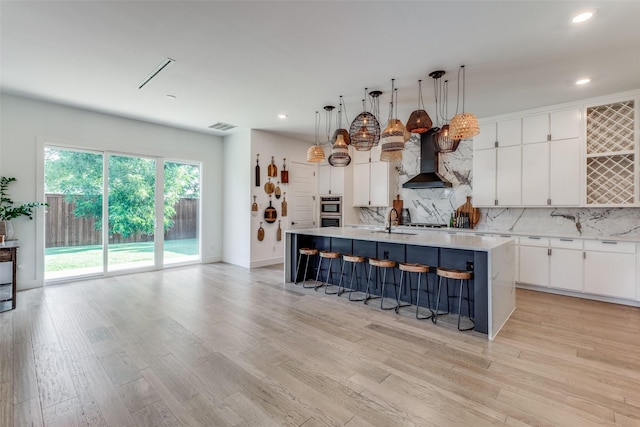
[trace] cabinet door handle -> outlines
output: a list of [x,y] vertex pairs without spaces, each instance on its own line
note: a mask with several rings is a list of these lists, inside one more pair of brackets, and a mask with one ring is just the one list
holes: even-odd
[[547,141],[551,141],[551,134],[548,134],[547,137]]
[[551,256],[552,254],[552,250],[550,247],[548,250],[548,256]]
[[572,242],[575,240],[571,239],[561,238],[558,240],[568,242]]
[[547,199],[547,205],[551,205],[551,199],[549,199],[551,198]]
[[539,237],[529,236],[528,239],[536,240],[540,240],[541,238]]
[[603,244],[617,245],[618,243],[619,242],[611,241],[602,241]]
[[586,259],[586,252],[583,251],[583,259]]

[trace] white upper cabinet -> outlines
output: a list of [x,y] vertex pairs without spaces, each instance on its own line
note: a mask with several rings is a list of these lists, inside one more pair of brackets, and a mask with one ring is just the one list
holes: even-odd
[[353,207],[384,207],[391,206],[393,197],[392,191],[394,188],[395,166],[396,162],[383,162],[379,160],[381,150],[380,146],[376,146],[370,151],[357,152],[357,157],[354,155],[356,162],[353,167]]
[[498,206],[517,206],[521,204],[521,196],[522,192],[521,187],[522,164],[521,155],[521,146],[517,146],[497,147],[496,174],[496,197]]
[[473,149],[476,150],[494,148],[497,140],[497,128],[496,130],[497,123],[495,122],[486,123],[480,124],[480,133],[473,137]]
[[345,183],[345,168],[341,167],[333,167],[329,165],[320,165],[318,168],[318,191],[319,195],[343,195]]
[[549,145],[546,141],[544,142],[528,144],[523,145],[522,186],[522,204],[528,206],[544,206],[548,204],[549,196],[549,171],[550,167],[549,150]]
[[[473,161],[473,201],[476,206],[493,206],[496,202],[496,149],[488,149],[474,150]],[[475,136],[474,141],[475,144]]]
[[522,122],[520,118],[516,118],[518,119],[513,119],[501,121],[497,123],[497,137],[498,147],[513,146],[521,144],[522,140]]
[[527,144],[546,141],[567,139],[580,137],[581,119],[581,111],[579,107],[562,110],[531,116],[524,117],[522,120],[522,143]]

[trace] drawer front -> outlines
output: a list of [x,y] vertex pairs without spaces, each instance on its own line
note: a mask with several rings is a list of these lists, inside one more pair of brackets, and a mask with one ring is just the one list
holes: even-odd
[[626,242],[604,241],[585,241],[584,246],[585,250],[591,251],[608,252],[612,252],[634,254],[636,253],[636,246],[634,243]]
[[582,240],[574,239],[570,239],[561,238],[557,239],[550,239],[550,244],[551,248],[573,249],[582,250],[583,246]]
[[522,246],[548,247],[549,245],[549,240],[548,238],[544,238],[532,236],[529,237],[520,237],[519,241],[520,240],[519,244]]

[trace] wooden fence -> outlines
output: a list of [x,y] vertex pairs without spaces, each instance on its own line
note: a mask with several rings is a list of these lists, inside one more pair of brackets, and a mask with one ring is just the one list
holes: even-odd
[[[65,201],[65,196],[60,194],[46,194],[46,200],[48,204],[45,221],[46,247],[60,247],[94,245],[99,245],[102,241],[101,230],[96,230],[94,218],[78,217],[74,215],[75,204]],[[185,198],[179,200],[175,206],[176,213],[173,219],[175,225],[164,234],[164,240],[171,240],[197,238],[198,232],[197,228],[198,224],[199,199]],[[109,236],[109,243],[128,243],[153,241],[153,236],[142,234],[137,234],[124,238],[118,234]]]

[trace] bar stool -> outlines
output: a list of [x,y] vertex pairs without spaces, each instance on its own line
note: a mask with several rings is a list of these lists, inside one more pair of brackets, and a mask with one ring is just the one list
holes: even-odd
[[[396,262],[388,259],[382,259],[370,258],[369,263],[370,267],[367,282],[367,288],[364,301],[366,305],[369,299],[374,299],[381,298],[381,309],[386,310],[395,309],[395,305],[390,307],[384,307],[384,294],[386,283],[387,270],[392,269],[394,277],[394,283],[393,283],[396,294],[396,301],[398,296],[398,285],[395,279],[395,272]],[[376,283],[380,275],[380,269],[383,269],[381,296],[371,296],[370,289],[371,275],[374,267],[376,268]]]
[[309,263],[309,257],[318,255],[318,250],[310,248],[300,248],[299,251],[299,255],[296,272],[296,276],[294,282],[295,285],[298,285],[299,270],[301,265],[302,257],[305,256],[306,258],[304,274],[302,283],[303,287],[307,288],[306,283],[307,272]]
[[[331,279],[332,275],[331,267],[333,259],[340,258],[341,254],[336,252],[324,251],[319,251],[319,260],[317,272],[316,276],[314,290],[316,290],[320,287],[325,286],[325,294],[335,294],[338,292],[327,292],[328,286],[334,286]],[[324,282],[320,282],[319,279],[322,268],[322,261],[325,259],[329,259],[329,262]]]
[[[362,269],[365,277],[366,275],[366,269],[364,265],[365,257],[356,255],[344,254],[343,259],[339,282],[337,295],[339,296],[343,293],[349,293],[349,301],[364,301],[364,298],[352,298],[351,294],[355,291],[353,288],[353,280],[355,275],[358,288],[361,289],[362,287],[360,281],[360,279],[357,275],[356,265],[361,265],[361,271]],[[349,291],[346,287],[342,285],[344,278],[344,272],[346,263],[351,263],[351,275],[349,283]]]
[[[433,318],[433,312],[431,309],[431,303],[429,293],[428,278],[428,274],[430,267],[425,265],[414,263],[415,264],[405,263],[400,263],[399,268],[401,272],[400,281],[400,295],[402,294],[404,287],[404,275],[407,271],[407,281],[409,281],[409,287],[410,303],[408,304],[401,305],[399,295],[398,298],[398,302],[396,308],[396,312],[399,312],[399,307],[410,306],[412,301],[412,292],[415,290],[417,294],[416,303],[416,318],[422,320]],[[428,307],[431,312],[431,315],[426,317],[419,315],[419,302],[421,283],[422,274],[425,274],[426,287]],[[418,273],[418,281],[417,288],[412,288],[410,280],[411,278],[411,273]]]
[[[436,311],[434,316],[432,319],[434,323],[437,323],[437,319],[439,314],[440,292],[441,292],[442,278],[448,281],[446,283],[447,287],[447,315],[449,311],[449,303],[448,282],[449,279],[460,280],[458,310],[458,319],[457,326],[459,331],[465,331],[473,329],[475,325],[475,321],[471,315],[470,292],[469,287],[469,281],[472,277],[472,272],[438,267],[435,272],[439,278],[438,291],[436,306]],[[461,311],[463,289],[465,282],[467,286],[467,311],[469,315],[468,317],[472,323],[472,327],[461,329],[460,325]]]

